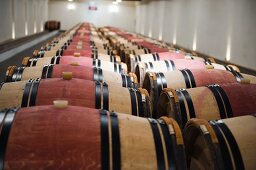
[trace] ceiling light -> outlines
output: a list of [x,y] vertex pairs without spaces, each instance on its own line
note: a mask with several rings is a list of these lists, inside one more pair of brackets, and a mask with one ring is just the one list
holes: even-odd
[[112,13],[116,13],[120,10],[119,9],[117,5],[110,5],[109,8],[109,12]]
[[67,4],[67,9],[70,10],[75,10],[76,8],[75,4],[71,3]]
[[67,1],[72,2],[74,0],[69,0]]
[[119,3],[116,1],[111,2],[115,5],[117,5]]

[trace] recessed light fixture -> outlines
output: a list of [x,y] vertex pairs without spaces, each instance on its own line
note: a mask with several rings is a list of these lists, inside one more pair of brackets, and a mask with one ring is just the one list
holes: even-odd
[[173,37],[173,44],[176,45],[176,33]]
[[35,20],[34,23],[34,33],[37,33],[37,24]]
[[28,35],[28,23],[29,22],[25,21],[25,35]]
[[197,45],[197,32],[195,30],[193,39],[193,43],[192,47],[193,51],[196,51]]
[[67,4],[67,9],[70,10],[75,10],[76,8],[75,4],[71,3]]
[[69,0],[67,1],[72,2],[74,0]]
[[226,52],[226,61],[230,61],[231,59],[231,38],[229,35],[228,40]]
[[12,39],[15,39],[15,22],[13,20],[12,25]]
[[117,13],[119,10],[118,6],[114,4],[115,5],[110,5],[109,8],[109,12],[112,13]]

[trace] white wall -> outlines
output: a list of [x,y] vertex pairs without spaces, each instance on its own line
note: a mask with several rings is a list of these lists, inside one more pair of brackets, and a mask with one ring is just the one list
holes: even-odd
[[[0,0],[0,14],[1,18],[0,33],[0,42],[10,39],[13,37],[17,38],[26,36],[25,35],[25,26],[27,22],[27,34],[29,35],[42,31],[43,25],[46,20],[47,20],[48,16],[48,0]],[[14,22],[14,27],[13,25]]]
[[230,62],[256,70],[256,0],[171,0],[169,1],[148,1],[139,3],[136,7],[136,16],[137,20],[136,25],[136,32],[164,40],[168,42],[172,42],[189,49],[196,49],[196,51],[213,56],[221,60],[225,60],[230,55]]
[[[49,19],[57,20],[61,21],[61,29],[68,29],[80,22],[85,22],[85,21],[93,23],[96,26],[106,26],[108,25],[117,27],[122,28],[129,31],[135,31],[135,25],[136,13],[135,2],[123,2],[118,5],[117,4],[118,12],[114,13],[109,11],[112,5],[112,1],[94,1],[94,6],[97,6],[98,10],[94,11],[88,10],[89,4],[90,6],[90,1],[81,2],[77,2],[55,1],[49,1]],[[68,4],[74,4],[77,8],[74,10],[68,10],[67,7]]]

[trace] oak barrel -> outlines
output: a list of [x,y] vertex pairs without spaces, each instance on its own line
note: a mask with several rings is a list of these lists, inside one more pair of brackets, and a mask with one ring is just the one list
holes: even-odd
[[242,169],[250,170],[254,170],[256,165],[256,159],[255,155],[256,149],[256,135],[255,131],[256,127],[256,119],[255,115],[247,115],[249,116],[244,116],[220,120],[218,121],[211,121],[209,124],[207,121],[200,119],[194,119],[190,120],[183,131],[187,157],[189,169],[194,170],[202,170],[206,169],[211,170],[220,170],[235,169],[244,170]]
[[155,110],[158,99],[158,98],[163,88],[182,89],[191,88],[209,85],[212,84],[219,84],[219,85],[223,84],[239,82],[248,81],[253,84],[256,84],[256,77],[252,75],[242,74],[244,73],[239,73],[233,70],[232,72],[224,70],[212,69],[186,69],[182,70],[176,70],[168,72],[163,73],[159,72],[157,73],[151,72],[147,72],[142,87],[146,89],[149,93],[152,103],[154,103],[153,107]]
[[163,60],[183,59],[184,59],[185,55],[180,53],[164,52],[160,52],[162,53],[152,53],[146,54],[134,55],[130,55],[128,59],[126,59],[126,62],[129,69],[133,72],[135,71],[135,68],[138,63],[143,62],[151,62]]
[[44,79],[49,78],[61,78],[65,73],[68,74],[72,74],[72,77],[81,79],[97,81],[102,82],[107,82],[108,84],[115,83],[113,84],[118,84],[123,87],[127,87],[132,88],[137,87],[137,79],[136,75],[132,73],[128,74],[121,74],[109,71],[103,70],[101,68],[81,66],[65,65],[43,65],[45,66],[25,67],[20,67],[12,66],[8,67],[6,74],[6,82],[24,81],[25,80],[40,78]]
[[138,80],[139,82],[142,87],[145,76],[146,72],[150,72],[148,71],[155,72],[167,72],[172,71],[178,69],[206,69],[205,63],[201,61],[194,60],[180,59],[177,59],[173,60],[166,60],[143,63],[140,63],[136,66],[135,71],[136,76],[137,74]]
[[170,89],[164,89],[161,94],[158,101],[157,112],[157,116],[155,117],[165,116],[167,115],[176,119],[181,126],[184,126],[189,119],[194,118],[200,118],[208,120],[214,120],[245,115],[256,113],[256,84],[252,84],[230,83],[231,84],[215,85],[210,85],[206,87],[200,87],[188,89],[182,89],[178,90]]
[[9,83],[4,83],[0,91],[0,109],[12,107],[28,107],[42,105],[47,105],[51,104],[55,100],[67,100],[71,105],[88,107],[92,108],[103,109],[120,112],[143,117],[152,117],[151,110],[151,103],[148,94],[146,90],[141,88],[137,89],[120,87],[120,84],[116,84],[112,83],[110,84],[91,81],[90,80],[76,79],[69,76],[63,76],[63,78],[39,79],[24,81],[15,82]]
[[45,30],[51,31],[55,30],[59,30],[60,28],[60,21],[50,20],[51,21],[46,21],[45,24]]
[[0,112],[4,117],[0,122],[3,125],[0,130],[1,154],[0,167],[6,170],[21,169],[61,169],[86,169],[90,170],[103,169],[117,169],[128,170],[133,169],[140,170],[163,169],[182,169],[186,170],[186,162],[185,151],[181,131],[176,123],[173,119],[165,117],[157,120],[137,117],[129,115],[82,107],[70,106],[63,108],[58,108],[51,105],[47,106],[40,106],[28,108],[14,109],[7,109]]
[[106,70],[119,73],[127,73],[127,65],[124,63],[119,63],[121,64],[111,62],[94,59],[88,57],[84,57],[64,56],[54,56],[56,57],[40,58],[35,58],[35,59],[27,57],[23,59],[22,64],[27,67],[38,66],[42,66],[51,64],[74,65],[79,65],[89,67],[95,67],[103,69],[101,70]]

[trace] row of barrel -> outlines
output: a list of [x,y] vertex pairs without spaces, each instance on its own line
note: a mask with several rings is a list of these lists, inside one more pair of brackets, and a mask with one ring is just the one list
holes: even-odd
[[0,87],[0,153],[0,169],[144,169],[253,169],[255,165],[255,128],[256,80],[255,76],[241,73],[237,66],[216,64],[213,58],[204,58],[197,56],[194,52],[188,53],[169,44],[111,27],[97,28],[87,22],[76,26],[55,38],[39,50],[35,50],[32,57],[25,57],[20,67],[14,66],[8,67],[5,81]]

